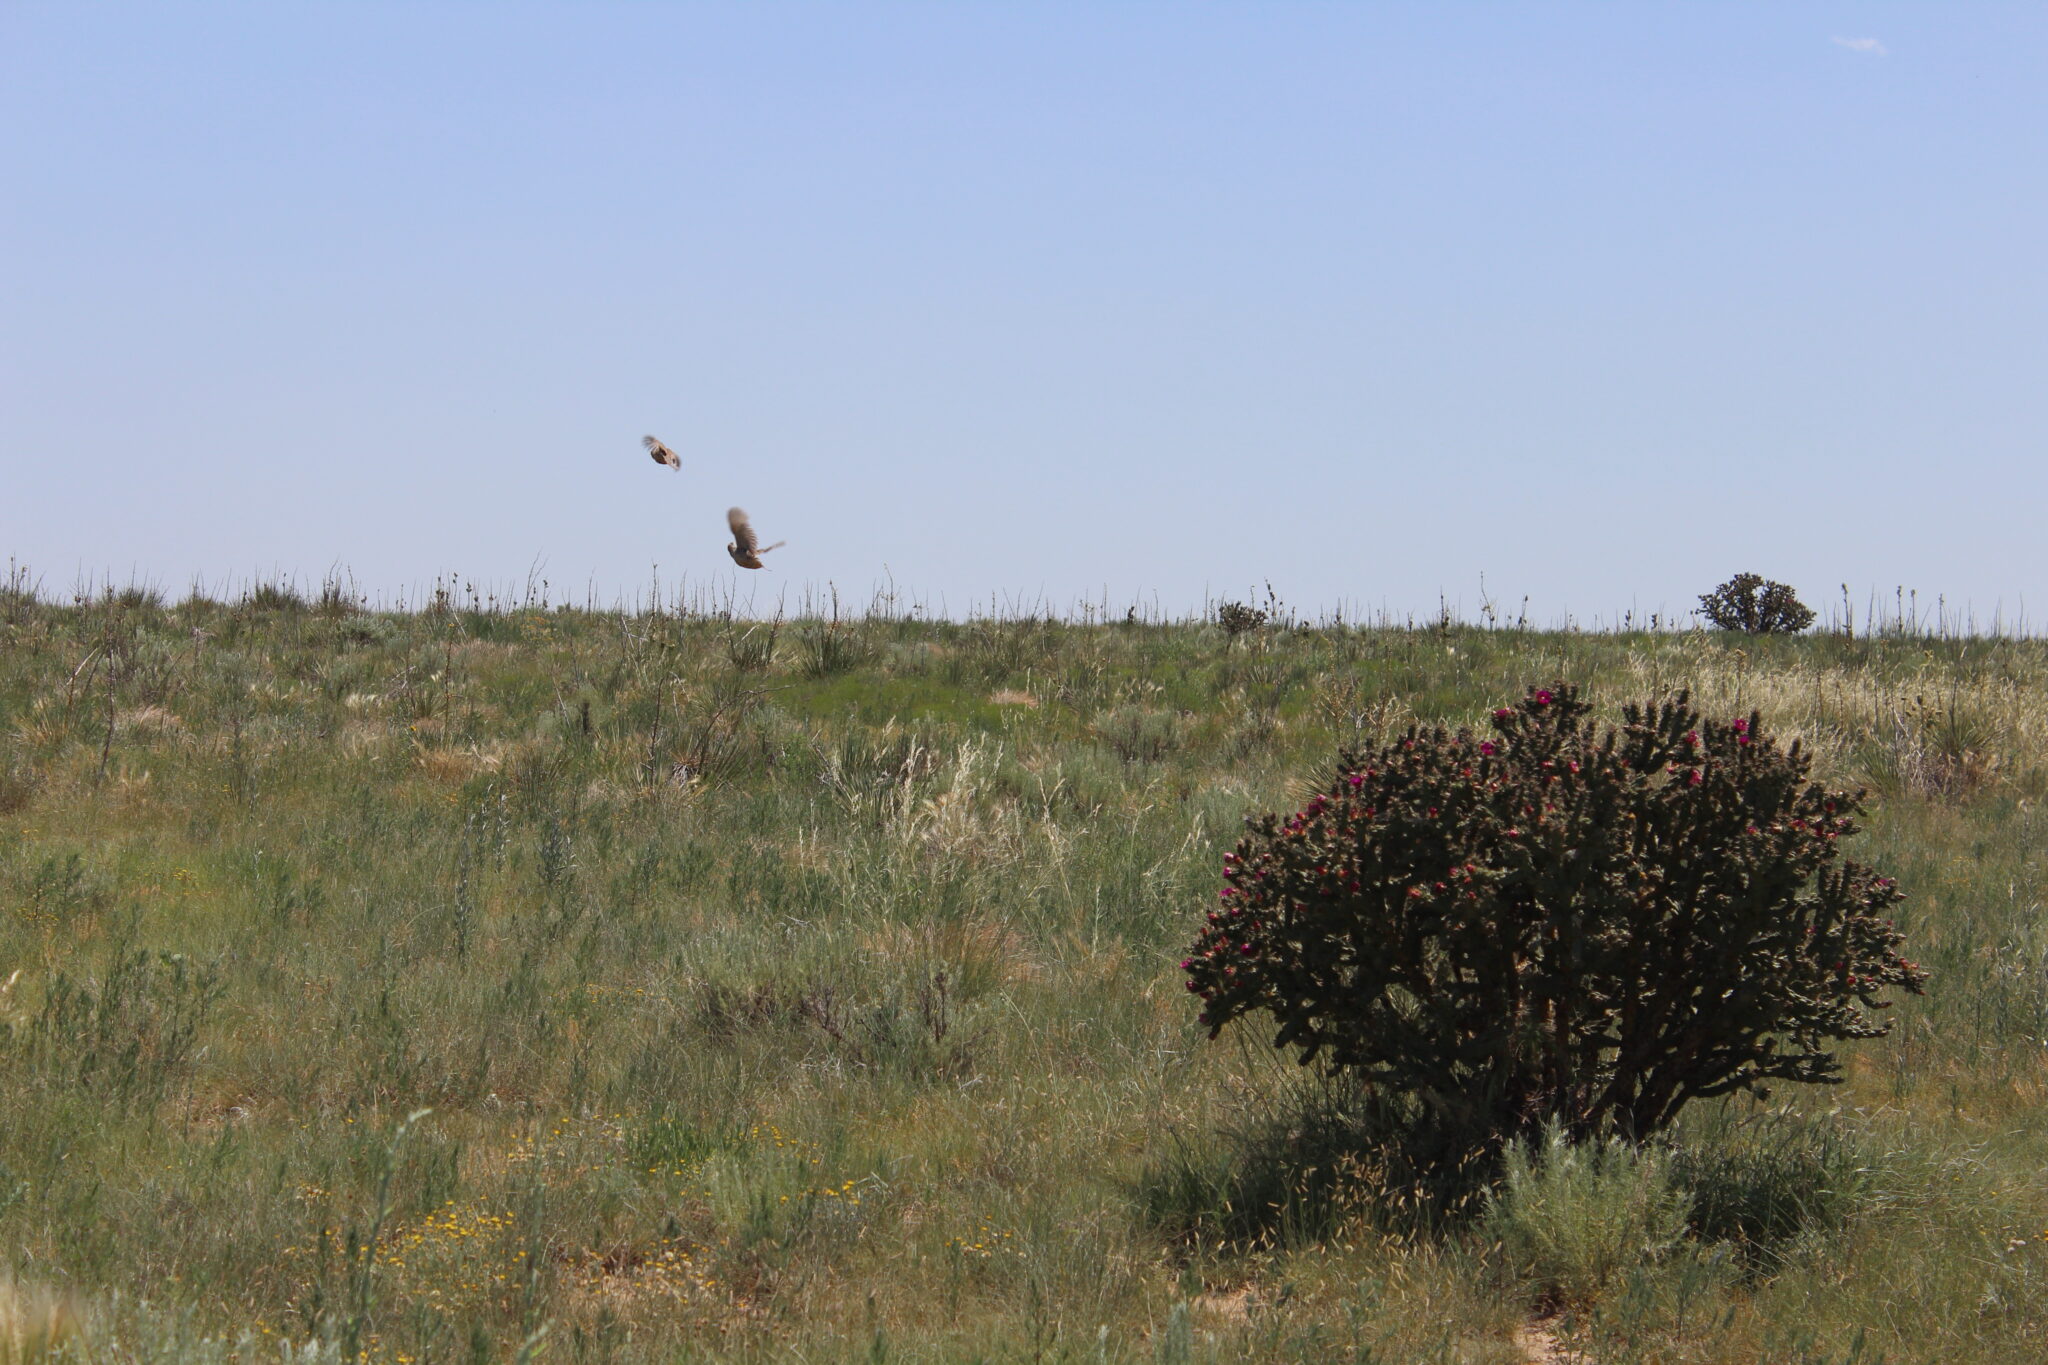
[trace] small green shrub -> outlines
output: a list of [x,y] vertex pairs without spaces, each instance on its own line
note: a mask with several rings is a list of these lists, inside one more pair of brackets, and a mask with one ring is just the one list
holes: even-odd
[[[224,991],[218,966],[195,964],[183,955],[117,947],[108,954],[104,971],[96,978],[75,978],[61,970],[50,984],[40,1012],[22,1029],[21,1051],[45,1083],[58,1088],[93,1091],[121,1097],[157,1098],[195,1056],[203,1022]],[[0,1032],[0,1045],[12,1041]]]
[[1626,710],[1623,728],[1599,733],[1573,688],[1559,682],[1493,714],[1491,735],[1418,729],[1368,755],[1343,753],[1331,782],[1294,815],[1258,817],[1225,862],[1220,902],[1182,965],[1212,1038],[1231,1020],[1263,1011],[1279,1025],[1272,1042],[1420,1103],[1416,1134],[1452,1160],[1558,1120],[1570,1135],[1648,1136],[1669,1124],[1688,1101],[1738,1091],[1764,1092],[1767,1081],[1832,1082],[1841,1074],[1829,1042],[1882,1035],[1889,988],[1919,993],[1926,974],[1898,953],[1902,938],[1885,914],[1903,898],[1891,880],[1855,863],[1836,864],[1839,840],[1855,832],[1861,797],[1808,782],[1809,757],[1767,735],[1759,715],[1719,722],[1700,717],[1684,696]]
[[1687,1232],[1690,1199],[1673,1185],[1662,1154],[1612,1139],[1572,1142],[1555,1122],[1533,1140],[1516,1140],[1505,1149],[1502,1182],[1490,1195],[1481,1225],[1484,1236],[1496,1245],[1513,1275],[1532,1281],[1544,1296],[1580,1305],[1596,1299],[1616,1278],[1630,1269],[1662,1260],[1678,1247]]
[[1138,706],[1121,706],[1104,713],[1092,727],[1094,733],[1126,764],[1161,762],[1182,746],[1184,726],[1175,714]]
[[1750,573],[1740,573],[1699,599],[1702,613],[1715,627],[1755,634],[1792,634],[1803,630],[1814,621],[1815,613],[1799,601],[1792,587]]

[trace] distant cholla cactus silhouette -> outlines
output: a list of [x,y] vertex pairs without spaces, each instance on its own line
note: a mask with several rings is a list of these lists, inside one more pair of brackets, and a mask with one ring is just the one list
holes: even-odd
[[735,541],[725,547],[735,563],[744,568],[759,569],[764,566],[758,556],[786,545],[786,540],[767,546],[760,546],[745,511],[737,506],[728,510],[728,522]]
[[1240,635],[1256,630],[1267,622],[1267,613],[1242,603],[1232,601],[1221,603],[1217,609],[1217,619],[1229,639],[1233,641]]
[[1740,573],[1700,599],[1700,610],[1709,622],[1718,628],[1756,634],[1791,634],[1803,630],[1813,622],[1815,613],[1799,601],[1791,587],[1751,573]]
[[652,434],[643,437],[642,443],[654,461],[664,465],[674,471],[680,471],[681,461],[678,455]]

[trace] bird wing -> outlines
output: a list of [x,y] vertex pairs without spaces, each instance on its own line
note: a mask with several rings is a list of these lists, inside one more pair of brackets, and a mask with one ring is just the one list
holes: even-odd
[[744,510],[734,506],[728,510],[728,522],[736,545],[741,553],[750,555],[754,553],[758,543],[753,529]]
[[680,471],[681,463],[679,456],[653,435],[645,435],[642,443],[654,460],[676,471]]

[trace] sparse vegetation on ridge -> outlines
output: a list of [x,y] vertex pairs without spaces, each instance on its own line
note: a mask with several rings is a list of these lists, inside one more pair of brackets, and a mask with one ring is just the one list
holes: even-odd
[[[1603,1360],[2030,1361],[2043,1355],[2048,1244],[2047,643],[2025,640],[1560,633],[1264,624],[1231,642],[1219,622],[915,621],[888,614],[752,623],[672,610],[485,609],[450,598],[408,615],[277,589],[232,603],[117,594],[64,605],[0,595],[0,1089],[0,1343],[55,1331],[93,1359],[274,1359],[315,1339],[381,1360],[558,1359],[1521,1360],[1515,1332],[1535,1309],[1563,1306],[1555,1331]],[[1818,779],[1873,791],[1854,854],[1900,879],[1902,927],[1937,984],[1876,1044],[1846,1043],[1841,1087],[1696,1102],[1646,1154],[1554,1156],[1538,1140],[1492,1205],[1414,1209],[1354,1141],[1359,1094],[1266,1048],[1205,1039],[1176,967],[1248,813],[1297,805],[1340,747],[1364,750],[1413,724],[1474,725],[1531,681],[1559,676],[1602,707],[1683,688],[1713,716],[1763,714],[1815,756]]]

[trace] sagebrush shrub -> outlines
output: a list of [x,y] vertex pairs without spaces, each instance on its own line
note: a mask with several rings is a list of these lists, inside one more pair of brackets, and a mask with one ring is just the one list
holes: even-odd
[[1700,610],[1709,622],[1718,628],[1756,634],[1792,634],[1804,629],[1816,619],[1813,610],[1801,603],[1790,586],[1765,579],[1755,573],[1740,573],[1700,598]]
[[1273,1044],[1354,1072],[1383,1091],[1415,1097],[1437,1136],[1488,1146],[1556,1120],[1571,1134],[1647,1135],[1668,1125],[1686,1102],[1779,1081],[1832,1082],[1841,1074],[1828,1043],[1880,1035],[1888,988],[1919,992],[1926,974],[1898,953],[1902,938],[1886,915],[1902,897],[1891,880],[1837,856],[1861,797],[1808,782],[1809,757],[1766,734],[1761,718],[1703,719],[1684,696],[1626,709],[1624,726],[1599,733],[1573,688],[1558,682],[1494,713],[1490,735],[1418,729],[1370,754],[1342,754],[1332,781],[1294,815],[1257,817],[1225,863],[1219,903],[1183,965],[1212,1037],[1234,1018],[1263,1011],[1279,1025]]
[[1638,1147],[1612,1138],[1572,1143],[1554,1122],[1538,1138],[1510,1143],[1504,1154],[1502,1179],[1489,1194],[1480,1229],[1516,1274],[1534,1281],[1544,1292],[1574,1304],[1589,1302],[1628,1269],[1656,1262],[1678,1247],[1687,1234],[1691,1198],[1672,1181],[1665,1156],[1654,1147]]

